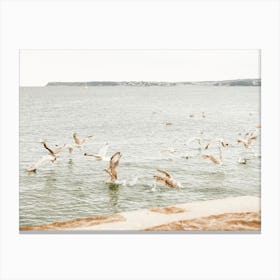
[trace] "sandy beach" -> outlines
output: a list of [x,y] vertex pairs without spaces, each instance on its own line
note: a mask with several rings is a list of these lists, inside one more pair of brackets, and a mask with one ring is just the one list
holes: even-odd
[[20,232],[41,231],[100,231],[104,232],[108,231],[112,232],[117,231],[260,231],[261,227],[260,202],[260,198],[252,196],[242,196],[222,199],[196,202],[149,209],[144,209],[133,211],[95,217],[79,218],[67,221],[50,223],[45,225],[27,226],[20,227]]

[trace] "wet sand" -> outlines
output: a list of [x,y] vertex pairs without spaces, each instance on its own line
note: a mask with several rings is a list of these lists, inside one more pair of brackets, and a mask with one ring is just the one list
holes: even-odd
[[196,231],[259,231],[261,228],[261,217],[260,212],[247,212],[243,213],[227,213],[219,215],[213,215],[205,217],[187,220],[182,220],[158,226],[145,229],[145,230],[150,231],[185,231],[189,230]]
[[84,218],[79,218],[67,221],[50,223],[51,224],[24,226],[20,227],[20,232],[28,232],[37,231],[41,232],[50,231],[70,231],[74,233],[76,231],[108,232],[129,231],[160,231],[164,232],[169,231],[234,231],[254,231],[259,232],[261,228],[260,201],[260,197],[248,196],[234,197],[221,199],[188,203],[148,209],[144,209],[133,211],[101,216]]

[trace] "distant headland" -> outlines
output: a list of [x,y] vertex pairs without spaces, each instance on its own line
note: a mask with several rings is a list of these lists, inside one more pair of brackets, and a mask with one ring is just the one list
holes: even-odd
[[261,86],[261,79],[236,79],[234,80],[211,81],[184,82],[166,82],[144,81],[118,81],[120,82],[114,81],[99,81],[77,82],[48,82],[45,86],[81,86],[85,87],[96,86],[135,86],[139,87],[162,86],[175,86],[190,85],[213,86]]

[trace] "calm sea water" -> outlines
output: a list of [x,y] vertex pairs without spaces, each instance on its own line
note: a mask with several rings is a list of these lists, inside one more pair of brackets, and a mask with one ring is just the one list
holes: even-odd
[[[251,160],[245,165],[238,163],[238,158],[245,153],[243,147],[237,144],[238,135],[260,124],[260,87],[177,86],[173,87],[38,87],[20,89],[20,225],[33,225],[66,220],[77,217],[85,217],[195,201],[245,195],[260,195],[260,158],[251,155],[260,153],[260,141],[255,142],[250,152]],[[49,163],[39,168],[37,173],[28,174],[24,169],[47,153],[38,140],[45,139],[52,148],[55,144],[73,143],[72,135],[75,131],[81,136],[94,134],[94,140],[88,141],[83,150],[75,150],[71,156],[67,151],[62,152],[56,164]],[[204,137],[206,144],[208,138],[222,137],[229,143],[229,147],[223,150],[223,165],[216,165],[202,158],[195,142],[188,148],[186,144],[189,138],[194,136]],[[82,156],[84,152],[96,153],[106,141],[111,145],[108,151],[109,156],[118,151],[122,153],[119,169],[119,179],[123,182],[118,187],[106,184],[108,177],[104,170],[108,166],[108,162],[96,160]],[[171,173],[184,187],[179,190],[154,184],[153,177],[157,169],[164,169]],[[177,151],[173,155],[159,152],[168,148],[173,148]],[[218,154],[214,145],[208,152]],[[188,159],[184,158],[187,151],[193,156]],[[202,118],[203,111],[206,117]],[[172,125],[165,124],[170,121]]]

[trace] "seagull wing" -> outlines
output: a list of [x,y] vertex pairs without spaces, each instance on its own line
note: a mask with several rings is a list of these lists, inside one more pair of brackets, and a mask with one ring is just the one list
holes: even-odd
[[107,145],[105,145],[100,149],[98,154],[103,158],[105,158],[106,155],[109,147],[109,145],[105,144]]
[[55,154],[57,154],[61,152],[63,147],[58,147],[57,149],[52,152]]
[[248,140],[248,146],[250,146],[257,138],[257,136],[252,136],[254,137],[250,137]]
[[206,150],[207,150],[210,144],[210,142],[203,148]]
[[204,148],[206,151],[209,147],[209,146],[218,141],[217,139],[211,139],[208,143]]
[[46,155],[44,156],[43,156],[32,165],[26,169],[29,171],[34,171],[40,166],[54,159],[54,157],[50,155]]
[[55,155],[54,151],[49,148],[44,141],[43,144],[44,148],[48,150],[51,155]]
[[159,170],[159,168],[157,171],[165,175],[166,177],[171,178],[173,177],[167,172],[163,170]]
[[110,169],[112,170],[117,168],[118,167],[121,156],[122,156],[120,152],[117,152],[113,155],[112,156],[110,160]]
[[165,184],[166,183],[166,179],[160,176],[156,175],[153,176],[154,178],[157,182],[160,182]]
[[77,145],[81,145],[81,141],[80,140],[75,133],[74,135],[73,133],[73,137],[74,141]]
[[91,135],[89,136],[87,136],[81,139],[80,142],[82,144],[86,142],[88,140],[94,136]]

